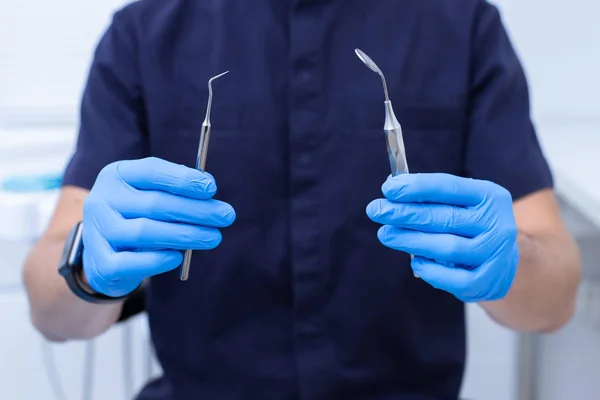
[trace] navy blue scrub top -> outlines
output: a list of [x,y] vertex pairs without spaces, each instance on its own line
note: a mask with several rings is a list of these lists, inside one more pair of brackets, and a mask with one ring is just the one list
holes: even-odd
[[219,189],[216,197],[235,206],[237,221],[223,232],[223,242],[215,251],[195,252],[189,282],[180,282],[176,271],[152,278],[147,300],[152,337],[165,375],[144,388],[138,399],[183,400],[336,400],[393,400],[457,399],[465,360],[465,327],[463,303],[413,277],[407,254],[386,248],[377,241],[377,226],[364,214],[367,203],[381,196],[381,186],[390,172],[383,132],[383,92],[380,80],[354,55],[354,47],[362,48],[384,71],[392,101],[402,126],[411,173],[443,172],[493,181],[507,188],[516,199],[553,184],[531,122],[526,79],[495,7],[482,0],[327,1],[273,0],[142,0],[119,10],[96,50],[82,102],[78,145],[65,173],[64,184],[90,189],[101,168],[114,161],[154,156],[193,167],[208,94],[207,79],[228,69],[232,72],[214,83],[213,128],[206,169],[215,176]]

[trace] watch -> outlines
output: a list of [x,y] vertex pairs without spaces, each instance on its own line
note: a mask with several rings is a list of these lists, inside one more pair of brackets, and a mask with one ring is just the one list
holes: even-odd
[[83,242],[82,237],[83,223],[81,220],[71,229],[65,242],[64,248],[60,259],[58,271],[60,275],[64,277],[68,286],[73,293],[80,298],[88,302],[98,304],[103,304],[120,302],[126,299],[130,294],[119,297],[112,297],[96,292],[82,279],[83,271],[82,255],[83,251]]

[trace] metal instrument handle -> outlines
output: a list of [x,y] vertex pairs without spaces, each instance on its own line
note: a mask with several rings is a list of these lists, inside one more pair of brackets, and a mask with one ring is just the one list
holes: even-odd
[[[205,171],[207,155],[211,129],[210,123],[202,125],[202,132],[200,137],[198,150],[196,164],[196,169],[204,172]],[[186,281],[189,276],[192,254],[192,250],[187,249],[184,254],[184,257],[180,272],[180,281]]]
[[[392,107],[391,101],[387,100],[385,103],[386,116],[384,128],[387,149],[392,175],[393,176],[409,172],[401,126],[397,120]],[[414,258],[414,255],[410,254],[411,262]],[[417,274],[413,275],[418,278]]]

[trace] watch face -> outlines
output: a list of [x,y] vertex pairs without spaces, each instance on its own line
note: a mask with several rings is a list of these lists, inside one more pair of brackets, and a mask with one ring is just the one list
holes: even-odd
[[72,240],[72,246],[70,250],[68,261],[69,265],[77,265],[80,263],[82,246],[82,237],[83,223],[79,222],[75,227],[74,232],[74,236]]
[[60,258],[59,265],[59,273],[63,276],[69,273],[72,267],[78,260],[80,255],[81,247],[81,236],[83,224],[80,222],[73,227],[70,231],[65,242],[64,248]]

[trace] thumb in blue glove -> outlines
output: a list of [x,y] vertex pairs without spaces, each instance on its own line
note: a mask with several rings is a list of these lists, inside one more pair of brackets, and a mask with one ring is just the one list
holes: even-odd
[[383,225],[378,232],[378,238],[386,247],[416,255],[411,264],[415,274],[434,287],[448,292],[465,302],[473,302],[497,300],[506,296],[515,277],[519,260],[517,241],[517,229],[512,206],[512,197],[506,189],[489,181],[477,180],[440,173],[426,174],[405,174],[387,179],[382,188],[385,199],[376,199],[367,206],[367,214],[372,220]]

